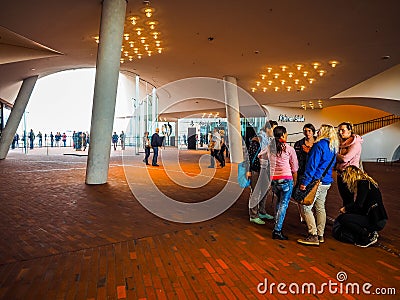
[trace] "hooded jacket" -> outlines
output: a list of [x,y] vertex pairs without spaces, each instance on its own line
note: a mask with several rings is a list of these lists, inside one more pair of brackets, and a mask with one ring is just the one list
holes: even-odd
[[346,140],[339,145],[339,151],[337,155],[337,159],[336,170],[343,171],[347,166],[352,165],[360,168],[361,150],[362,149],[361,144],[363,143],[363,139],[361,136],[353,134]]

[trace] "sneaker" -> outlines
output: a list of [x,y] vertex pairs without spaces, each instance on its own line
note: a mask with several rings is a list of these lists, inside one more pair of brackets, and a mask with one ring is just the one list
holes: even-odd
[[318,239],[319,243],[324,243],[324,237],[322,236],[318,236]]
[[266,213],[264,214],[259,213],[259,218],[263,219],[272,220],[274,219],[274,217]]
[[355,245],[359,247],[366,248],[376,243],[378,239],[378,235],[379,236],[377,232],[375,231],[373,232],[369,235],[369,239],[367,243],[365,244],[360,244],[356,243]]
[[317,235],[313,235],[309,234],[307,238],[302,239],[298,239],[297,242],[301,244],[306,245],[319,246],[320,241],[319,243],[318,237]]
[[250,218],[250,222],[257,224],[262,225],[266,224],[264,221],[259,218]]
[[272,239],[284,240],[288,240],[288,237],[281,232],[283,231],[277,231],[273,230],[272,235]]

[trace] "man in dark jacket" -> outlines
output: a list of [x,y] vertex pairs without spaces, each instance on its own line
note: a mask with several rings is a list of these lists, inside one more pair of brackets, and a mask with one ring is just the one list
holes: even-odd
[[160,137],[159,134],[159,128],[156,128],[155,133],[152,135],[151,140],[151,145],[153,149],[153,153],[152,166],[160,166],[157,164],[158,152],[158,147],[162,146],[163,142],[163,137]]

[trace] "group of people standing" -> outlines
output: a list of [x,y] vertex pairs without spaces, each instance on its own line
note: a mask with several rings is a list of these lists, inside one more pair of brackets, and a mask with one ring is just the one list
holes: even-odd
[[211,138],[211,140],[208,145],[208,149],[210,152],[211,157],[210,158],[210,164],[207,168],[215,168],[215,161],[216,159],[218,163],[219,161],[219,165],[221,168],[225,167],[226,162],[225,159],[225,154],[227,150],[226,143],[225,145],[224,131],[217,128],[214,128]]
[[[339,124],[337,131],[333,125],[323,123],[317,131],[312,124],[304,124],[303,129],[304,138],[296,142],[293,148],[287,142],[287,132],[285,126],[278,126],[277,121],[269,121],[261,130],[259,134],[252,138],[248,149],[250,166],[248,176],[251,180],[251,192],[249,200],[249,208],[250,222],[261,225],[265,224],[265,219],[275,219],[275,224],[272,233],[272,239],[285,240],[289,239],[282,231],[287,208],[294,188],[297,184],[302,191],[315,179],[321,179],[312,205],[298,205],[301,222],[307,225],[307,237],[298,239],[298,243],[305,245],[319,246],[324,240],[326,217],[325,203],[327,194],[333,181],[333,170],[336,170],[338,190],[342,200],[343,206],[334,224],[333,235],[336,239],[346,242],[351,242],[361,247],[367,247],[377,242],[378,233],[386,224],[387,216],[377,182],[364,172],[360,164],[362,137],[353,132],[351,123],[345,122]],[[269,186],[277,199],[273,216],[267,213],[265,209],[265,201]]]
[[[67,147],[67,136],[64,132],[62,135],[60,131],[55,134],[52,133],[54,132],[50,132],[50,134],[45,133],[44,136],[43,135],[40,131],[36,134],[34,132],[31,128],[27,135],[23,134],[22,140],[25,146],[26,140],[26,136],[29,141],[29,147],[30,149],[34,149],[34,141],[37,140],[37,145],[40,149],[43,145],[43,137],[44,137],[45,146],[47,146],[47,139],[49,139],[50,143],[50,147]],[[19,147],[19,143],[20,137],[18,133],[17,132],[14,136],[11,146],[12,150]]]

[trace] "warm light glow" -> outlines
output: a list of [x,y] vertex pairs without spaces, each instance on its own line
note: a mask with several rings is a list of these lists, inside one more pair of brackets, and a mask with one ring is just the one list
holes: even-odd
[[304,65],[300,64],[297,64],[296,66],[297,70],[299,70],[300,71]]
[[157,50],[158,53],[162,53],[162,48],[158,48],[158,52]]
[[329,65],[330,64],[332,68],[337,67],[335,66],[339,64],[339,62],[338,61],[332,60],[333,61],[329,61]]
[[154,39],[157,39],[159,34],[161,33],[157,32],[152,32],[151,35],[153,35]]
[[129,42],[130,47],[134,48],[132,47],[134,47],[134,42],[132,41]]
[[281,84],[283,85],[287,82],[285,80],[280,80]]
[[146,51],[149,49],[149,45],[147,44],[145,44],[144,47]]
[[280,67],[283,73],[284,72],[285,72],[288,67],[284,65]]
[[129,52],[128,51],[124,51],[124,56],[128,56]]
[[294,73],[293,72],[289,72],[288,75],[289,78],[292,78]]
[[304,71],[303,73],[304,77],[307,77],[308,73],[308,71]]
[[157,40],[156,42],[155,40],[156,47],[160,47],[161,41]]
[[303,91],[304,91],[305,87],[306,86],[300,86],[300,90]]
[[137,16],[133,16],[128,19],[130,20],[132,25],[136,25],[138,20],[141,18]]
[[140,59],[142,58],[142,54],[137,54],[139,60]]
[[274,76],[275,80],[276,79],[281,75],[279,73],[275,73]]
[[263,87],[263,92],[266,92],[267,90],[267,88],[265,87]]
[[261,82],[257,81],[256,84],[258,86],[260,86]]
[[125,40],[129,40],[129,35],[127,32],[125,35],[124,33],[124,38]]
[[141,34],[143,30],[142,28],[137,28],[135,29],[137,33],[137,35],[141,35]]
[[268,81],[268,85],[270,85],[271,86],[273,82],[274,81],[269,80],[271,81]]
[[139,51],[139,49],[138,48],[134,48],[134,52],[136,55]]
[[309,77],[308,81],[311,85],[315,80],[316,79],[310,78]]
[[133,56],[129,56],[129,61],[133,61]]
[[120,60],[121,65],[123,62],[124,64],[124,59],[122,57]]
[[150,7],[144,9],[144,14],[145,12],[146,17],[150,18],[154,12],[154,9]]
[[150,55],[151,57],[152,51],[147,51],[149,57]]
[[315,63],[312,63],[313,68],[316,69],[321,65],[321,64],[317,62],[313,62]]
[[158,23],[157,21],[147,21],[145,24],[149,26],[151,30],[154,30],[155,29],[155,25],[159,24]]
[[296,85],[299,84],[300,79],[299,81],[299,79],[295,79],[294,81]]
[[146,42],[146,38],[145,37],[141,37],[140,39],[141,43],[145,44],[144,43]]
[[94,38],[97,44],[98,42],[99,44],[99,36],[95,36]]
[[268,74],[269,73],[271,73],[272,69],[271,67],[267,67]]
[[327,72],[323,70],[319,70],[318,72],[320,76],[322,76]]
[[279,89],[279,87],[276,87],[274,89],[276,93]]
[[252,89],[251,87],[251,91],[254,93],[256,90],[257,89],[253,87]]
[[288,86],[286,87],[287,91],[291,91],[292,87],[290,86]]
[[266,75],[265,74],[261,74],[261,78],[263,81],[266,77]]

